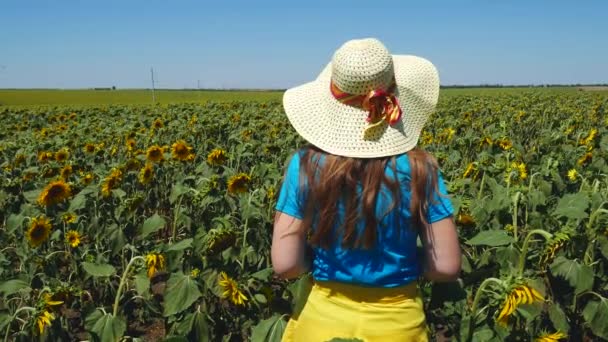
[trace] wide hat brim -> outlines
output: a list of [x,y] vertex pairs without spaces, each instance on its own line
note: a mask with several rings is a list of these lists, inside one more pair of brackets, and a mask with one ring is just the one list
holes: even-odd
[[430,114],[435,110],[439,93],[439,79],[437,71],[433,64],[424,58],[410,55],[393,55],[393,61],[396,85],[395,93],[403,112],[401,119],[394,125],[380,125],[364,139],[364,132],[368,124],[366,120],[368,112],[358,107],[344,104],[335,99],[330,90],[332,64],[328,64],[316,80],[287,90],[283,97],[283,103],[286,114],[294,129],[308,142],[324,151],[335,155],[358,158],[372,158],[396,155],[410,151],[417,145],[420,134]]

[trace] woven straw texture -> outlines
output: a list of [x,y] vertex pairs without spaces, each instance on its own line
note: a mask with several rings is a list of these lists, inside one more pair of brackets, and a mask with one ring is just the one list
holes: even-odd
[[[375,39],[350,40],[336,51],[331,62],[325,68],[315,81],[287,90],[284,95],[283,101],[285,112],[295,130],[308,142],[329,153],[346,157],[365,158],[383,157],[405,153],[416,146],[422,129],[437,103],[439,92],[439,80],[436,68],[428,61],[420,57],[408,55],[391,55],[381,42]],[[375,89],[388,87],[394,78],[397,85],[395,94],[403,111],[402,119],[393,126],[384,124],[377,127],[364,138],[363,132],[367,126],[367,111],[355,106],[346,105],[335,99],[330,91],[331,80],[343,91],[353,94],[364,94]]]

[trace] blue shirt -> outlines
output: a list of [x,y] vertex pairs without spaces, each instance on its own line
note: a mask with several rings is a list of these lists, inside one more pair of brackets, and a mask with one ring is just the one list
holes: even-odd
[[[363,286],[382,287],[396,287],[412,282],[420,276],[421,270],[417,248],[417,233],[419,229],[411,229],[411,215],[409,210],[411,194],[409,190],[410,168],[407,154],[396,156],[396,176],[389,162],[385,170],[387,176],[391,178],[397,177],[401,185],[401,204],[383,217],[394,200],[388,189],[381,189],[376,206],[376,217],[382,217],[378,224],[377,242],[372,249],[346,249],[341,247],[341,238],[337,237],[329,249],[315,247],[312,268],[313,277],[317,280],[344,282]],[[305,204],[306,183],[300,185],[300,160],[303,150],[294,154],[289,164],[276,206],[276,210],[303,220]],[[438,186],[441,196],[437,195],[429,204],[427,222],[432,223],[453,215],[453,206],[447,197],[447,191],[442,176],[438,173]],[[336,228],[342,223],[345,212],[344,205],[339,202],[336,220]],[[361,219],[357,227],[361,232],[364,228],[364,223]],[[401,229],[394,229],[397,224]]]

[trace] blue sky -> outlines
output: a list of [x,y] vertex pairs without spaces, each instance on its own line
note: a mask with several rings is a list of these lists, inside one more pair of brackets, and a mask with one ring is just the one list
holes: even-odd
[[53,0],[43,1],[3,0],[0,6],[0,88],[26,88],[30,87],[75,88],[115,86],[122,88],[148,87],[150,83],[150,67],[154,67],[159,88],[197,87],[218,88],[286,88],[314,79],[342,43],[352,38],[376,37],[382,40],[392,53],[420,55],[432,61],[439,70],[442,84],[608,83],[608,1],[473,1],[399,1],[315,0],[295,2],[281,1],[216,1],[148,0],[97,1]]

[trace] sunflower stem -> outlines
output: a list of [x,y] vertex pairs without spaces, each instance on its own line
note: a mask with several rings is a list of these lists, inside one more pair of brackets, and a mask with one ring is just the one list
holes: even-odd
[[26,311],[35,312],[36,310],[35,308],[26,306],[18,309],[15,312],[11,317],[10,321],[6,323],[7,325],[6,333],[5,334],[4,341],[7,342],[9,336],[11,324],[14,319],[16,319],[18,314],[22,311]]
[[125,285],[128,274],[134,262],[140,260],[145,261],[144,257],[140,256],[136,256],[131,259],[128,264],[124,271],[120,281],[118,289],[116,295],[113,308],[113,316],[116,317],[118,312],[118,306],[124,285]]
[[479,201],[481,199],[483,192],[485,183],[485,179],[486,175],[484,171],[480,184],[478,195],[477,197]]
[[514,237],[517,242],[518,239],[518,204],[520,200],[522,193],[520,192],[516,192],[512,199],[513,205],[512,221]]
[[553,236],[552,234],[544,230],[540,229],[536,229],[529,232],[524,240],[522,251],[520,255],[518,267],[518,275],[520,278],[523,274],[526,258],[529,246],[530,240],[533,235],[540,235],[547,240],[551,239]]
[[479,288],[477,289],[471,309],[471,316],[469,324],[469,328],[468,335],[466,341],[470,341],[472,337],[474,324],[475,324],[477,313],[477,307],[481,298],[482,293],[489,284],[494,283],[503,286],[504,282],[497,278],[487,278],[481,283]]
[[177,206],[176,207],[174,213],[173,225],[172,230],[172,243],[175,243],[177,228],[177,222],[179,211],[180,210],[183,197],[183,195],[180,195]]

